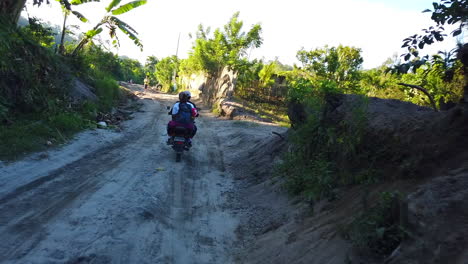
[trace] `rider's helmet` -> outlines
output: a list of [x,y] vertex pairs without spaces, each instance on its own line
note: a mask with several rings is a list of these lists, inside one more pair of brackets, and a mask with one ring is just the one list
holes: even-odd
[[186,95],[187,93],[187,97],[188,99],[186,100],[190,100],[191,99],[191,95],[190,91],[185,91]]
[[179,95],[179,101],[182,102],[187,102],[189,97],[188,97],[187,93],[183,92],[180,92]]

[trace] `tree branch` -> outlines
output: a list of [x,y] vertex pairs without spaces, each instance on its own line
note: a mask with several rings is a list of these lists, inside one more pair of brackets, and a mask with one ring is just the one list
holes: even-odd
[[283,140],[285,139],[284,136],[277,132],[274,132],[273,130],[272,134],[274,134],[280,137],[282,141]]
[[433,98],[426,89],[422,88],[421,86],[408,84],[404,83],[398,83],[398,85],[400,85],[416,89],[422,92],[427,95],[429,99],[434,110],[434,111],[438,112],[438,110],[436,106],[435,102]]

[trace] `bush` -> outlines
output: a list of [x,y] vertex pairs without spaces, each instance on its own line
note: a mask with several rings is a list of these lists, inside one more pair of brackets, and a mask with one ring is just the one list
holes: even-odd
[[115,103],[115,101],[119,99],[120,97],[120,92],[118,83],[113,79],[110,77],[106,76],[104,77],[99,79],[94,82],[94,86],[96,90],[96,93],[100,100],[100,106],[104,110],[110,110]]
[[[66,89],[68,80],[69,72],[68,68],[53,51],[42,46],[36,42],[36,37],[32,36],[29,31],[23,31],[0,24],[0,55],[0,89],[0,104],[9,109],[9,111],[25,113],[39,112],[48,110],[50,100],[58,100],[63,102],[66,96]],[[1,103],[8,102],[8,105]]]
[[61,113],[49,118],[49,123],[50,127],[54,128],[66,134],[69,134],[77,132],[81,130],[85,127],[85,123],[83,119],[83,117],[76,113]]
[[[338,123],[332,123],[323,118],[326,111],[326,100],[333,100],[333,96],[339,96],[334,91],[334,83],[326,82],[321,83],[318,89],[306,85],[307,81],[299,81],[297,88],[289,95],[296,100],[300,100],[306,105],[308,120],[290,134],[290,138],[292,145],[292,152],[287,154],[283,161],[277,168],[277,174],[286,176],[286,187],[293,195],[302,195],[311,202],[325,198],[335,198],[334,189],[344,185],[375,181],[377,174],[369,157],[370,155],[363,146],[364,129],[367,122],[366,112],[367,106],[367,98],[363,96],[361,101],[353,110],[351,117]],[[306,89],[310,90],[307,95],[302,92]]]
[[398,212],[398,200],[400,195],[398,193],[384,192],[381,194],[377,205],[359,215],[345,230],[345,235],[357,249],[363,252],[383,256],[388,256],[399,245],[405,236],[403,229],[399,226],[399,214],[394,212]]

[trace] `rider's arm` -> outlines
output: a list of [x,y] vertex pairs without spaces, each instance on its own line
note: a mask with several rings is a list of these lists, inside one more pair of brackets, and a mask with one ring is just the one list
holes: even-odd
[[179,102],[177,102],[177,104],[176,102],[172,108],[172,115],[176,115],[178,113],[179,109]]

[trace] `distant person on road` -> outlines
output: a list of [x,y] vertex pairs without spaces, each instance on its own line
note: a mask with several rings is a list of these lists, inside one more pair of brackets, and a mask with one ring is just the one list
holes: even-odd
[[169,137],[167,143],[171,145],[171,141],[173,134],[174,128],[177,126],[182,126],[189,130],[189,134],[191,134],[189,141],[189,144],[191,144],[191,139],[194,135],[193,130],[194,132],[194,119],[198,114],[197,110],[193,104],[188,101],[189,95],[185,92],[180,92],[179,95],[179,101],[174,104],[172,108],[170,113],[172,116],[172,120],[168,123],[167,128],[167,133]]
[[149,81],[150,83],[149,76],[146,76],[144,80],[144,88],[146,91],[149,86]]

